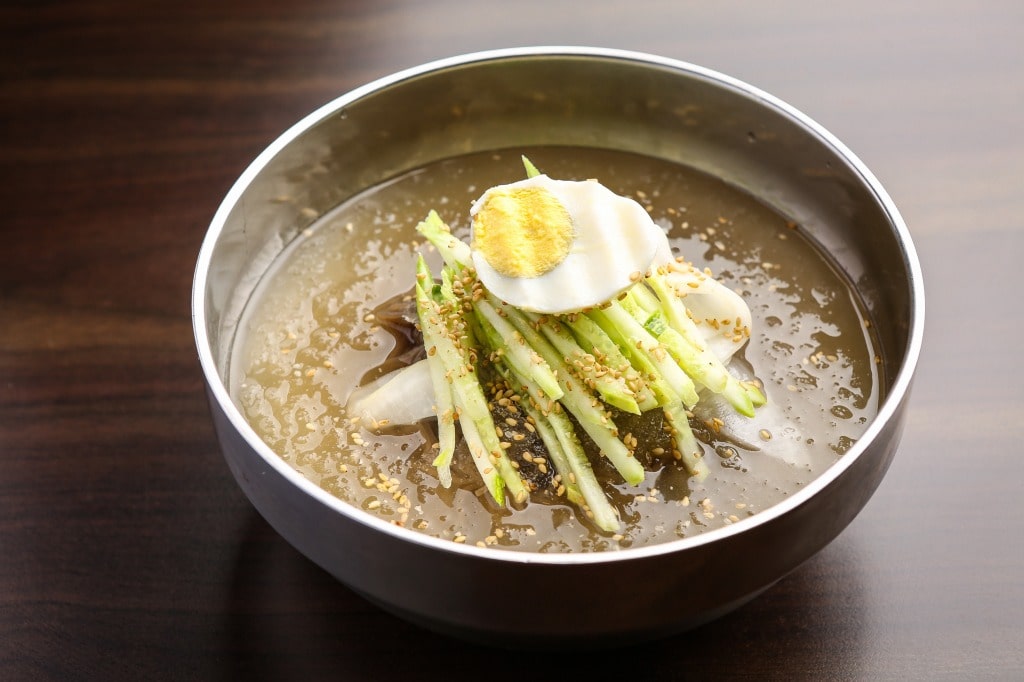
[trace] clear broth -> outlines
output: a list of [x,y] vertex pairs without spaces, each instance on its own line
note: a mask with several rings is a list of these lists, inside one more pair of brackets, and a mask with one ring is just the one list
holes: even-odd
[[[549,147],[470,155],[445,160],[403,175],[359,194],[316,222],[280,255],[263,279],[243,315],[232,360],[232,393],[254,429],[281,458],[334,496],[399,525],[453,541],[514,550],[571,552],[606,550],[664,542],[735,523],[778,502],[808,483],[845,453],[875,415],[880,399],[880,370],[866,317],[854,290],[822,252],[794,224],[744,192],[690,168],[641,156],[603,150]],[[455,484],[448,490],[439,485],[431,465],[433,436],[430,425],[371,434],[351,421],[344,408],[351,390],[378,375],[396,346],[394,337],[375,323],[371,313],[381,302],[410,290],[417,251],[424,250],[436,272],[440,261],[418,238],[414,226],[433,208],[459,235],[469,234],[468,206],[489,187],[522,178],[521,152],[551,177],[567,179],[595,178],[619,194],[636,198],[668,233],[674,250],[741,293],[753,313],[752,337],[740,355],[765,386],[768,402],[753,420],[724,430],[744,437],[704,445],[712,474],[696,484],[674,460],[656,461],[643,484],[633,487],[611,477],[605,485],[624,522],[619,534],[598,532],[568,503],[532,502],[522,509],[497,508],[487,497],[464,451],[456,455]]]

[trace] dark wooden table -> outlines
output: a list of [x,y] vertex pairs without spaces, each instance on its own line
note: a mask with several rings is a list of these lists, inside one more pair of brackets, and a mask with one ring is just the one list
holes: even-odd
[[[754,3],[526,1],[504,3],[292,0],[230,2],[12,1],[0,9],[0,679],[312,678],[373,679],[547,678],[581,668],[594,678],[1024,679],[1024,374],[1020,355],[1024,321],[1019,285],[1024,241],[1024,5],[1014,1],[928,3]],[[207,224],[228,187],[253,157],[293,121],[346,90],[400,68],[461,52],[529,44],[589,44],[654,52],[715,68],[764,88],[810,114],[848,144],[874,170],[902,210],[921,252],[928,294],[928,334],[902,447],[888,476],[866,509],[834,543],[750,605],[694,633],[625,650],[575,656],[505,655],[429,634],[379,611],[302,557],[271,530],[240,494],[217,449],[193,347],[189,303],[192,268]]]

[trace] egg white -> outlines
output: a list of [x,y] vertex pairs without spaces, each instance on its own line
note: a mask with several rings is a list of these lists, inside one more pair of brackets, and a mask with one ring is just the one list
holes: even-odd
[[[568,313],[599,305],[613,298],[634,284],[638,276],[646,273],[665,238],[665,234],[638,202],[618,195],[594,180],[580,181],[554,180],[542,174],[531,178],[495,188],[487,191],[540,187],[552,193],[566,208],[573,221],[574,239],[566,257],[549,271],[534,277],[517,277],[504,275],[491,266],[479,250],[472,250],[472,259],[479,278],[485,287],[501,300],[524,310],[541,313]],[[487,192],[473,204],[470,213],[474,218],[487,199]]]

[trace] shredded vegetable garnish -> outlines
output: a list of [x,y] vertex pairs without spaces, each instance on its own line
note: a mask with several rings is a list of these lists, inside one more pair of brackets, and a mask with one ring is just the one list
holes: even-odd
[[[593,471],[575,428],[585,433],[629,485],[642,483],[646,472],[636,456],[636,437],[620,432],[614,415],[661,410],[672,440],[673,456],[698,480],[709,474],[702,447],[689,426],[693,410],[705,395],[718,395],[740,415],[751,416],[766,399],[756,382],[738,379],[728,370],[729,357],[749,338],[750,312],[735,293],[671,255],[666,239],[650,263],[630,274],[627,286],[612,298],[578,310],[555,314],[510,304],[485,287],[478,276],[472,246],[458,238],[433,210],[416,230],[441,253],[444,263],[439,273],[432,273],[421,255],[416,269],[415,300],[426,353],[418,368],[401,370],[406,376],[394,386],[386,380],[348,409],[376,424],[392,417],[378,412],[397,402],[389,392],[404,390],[419,371],[429,374],[440,445],[433,463],[443,486],[452,484],[451,468],[458,425],[488,492],[497,504],[523,505],[533,486],[507,454],[510,444],[501,421],[496,422],[489,396],[498,396],[521,412],[531,432],[538,434],[547,452],[539,467],[555,467],[554,489],[604,532],[617,532],[623,525]],[[721,310],[710,325],[687,306],[692,299],[702,315]],[[531,178],[544,177],[525,157],[524,163]]]

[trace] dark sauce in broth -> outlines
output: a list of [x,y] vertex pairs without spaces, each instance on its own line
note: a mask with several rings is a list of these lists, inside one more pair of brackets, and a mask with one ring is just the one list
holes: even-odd
[[[879,370],[868,325],[854,290],[798,228],[757,200],[722,181],[677,164],[619,152],[571,148],[538,148],[455,157],[409,173],[366,191],[325,216],[288,247],[265,276],[242,318],[232,362],[233,395],[256,432],[286,461],[330,493],[362,509],[410,529],[459,542],[525,551],[558,552],[609,550],[668,541],[737,522],[776,503],[804,486],[840,457],[865,430],[879,404]],[[753,420],[735,416],[716,431],[695,418],[695,432],[711,441],[703,446],[712,475],[699,484],[688,478],[679,462],[653,457],[645,482],[635,487],[620,481],[611,468],[596,467],[624,522],[621,532],[613,535],[594,530],[572,505],[541,495],[521,510],[499,509],[490,501],[465,451],[457,452],[452,488],[441,487],[431,466],[433,431],[429,423],[373,434],[352,423],[344,408],[351,389],[402,362],[394,357],[397,341],[372,314],[383,301],[407,293],[413,280],[416,251],[423,249],[436,273],[441,260],[417,237],[414,227],[433,208],[460,236],[468,235],[470,204],[489,187],[523,178],[521,152],[552,178],[597,179],[617,193],[637,199],[669,234],[675,254],[711,270],[719,280],[740,292],[753,312],[752,336],[736,362],[763,382],[768,401]]]

